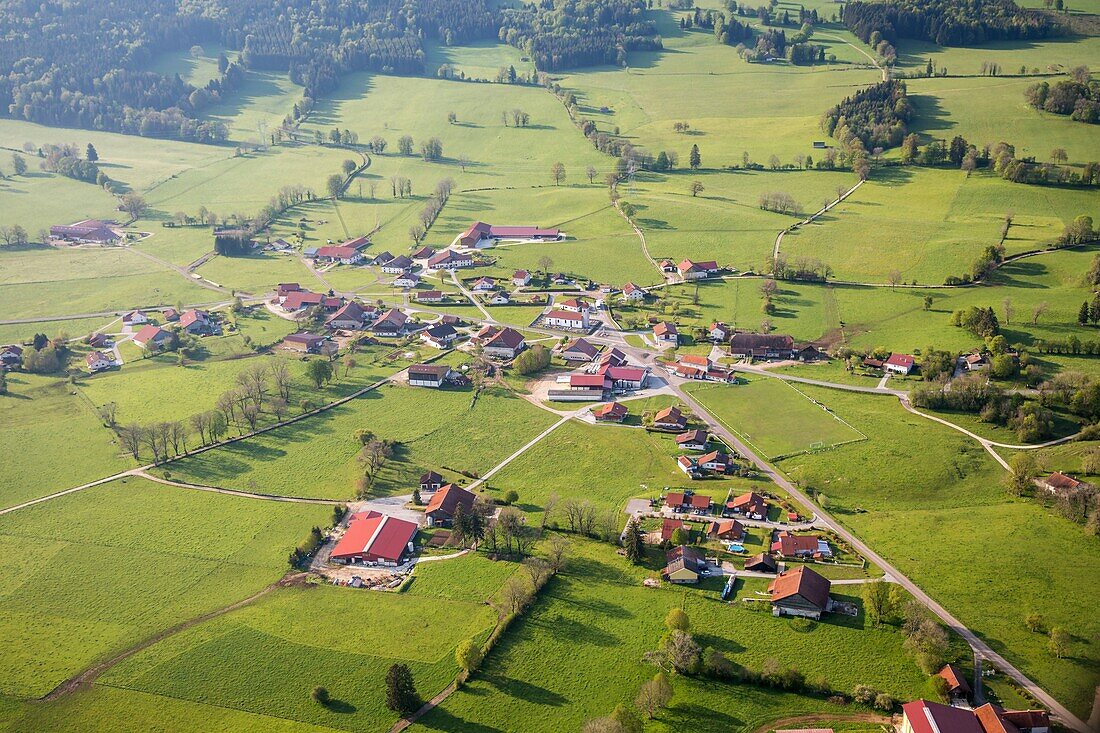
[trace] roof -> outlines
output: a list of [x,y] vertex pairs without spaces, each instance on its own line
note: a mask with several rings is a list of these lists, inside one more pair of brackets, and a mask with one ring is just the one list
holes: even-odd
[[560,307],[574,309],[587,307],[587,303],[581,299],[575,298],[570,298],[559,302]]
[[427,376],[432,376],[440,379],[445,378],[451,370],[447,365],[433,364],[415,364],[408,367],[408,372],[410,377],[414,375]]
[[436,252],[433,248],[429,246],[422,247],[410,256],[414,259],[425,259],[430,257]]
[[908,368],[912,367],[916,361],[913,356],[904,354],[892,353],[889,358],[885,362],[885,364],[890,365]]
[[757,567],[768,567],[773,573],[777,567],[774,557],[766,553],[760,553],[747,559],[745,563],[745,570],[751,570]]
[[903,705],[901,710],[915,733],[985,733],[973,711],[923,700],[917,700]]
[[612,347],[611,349],[600,356],[599,362],[602,364],[611,364],[618,366],[626,361],[626,357],[624,353],[616,347]]
[[682,545],[670,549],[666,555],[666,560],[668,564],[667,570],[672,570],[686,568],[698,572],[706,567],[706,563],[701,551],[695,548]]
[[487,276],[483,276],[474,282],[472,287],[476,288],[482,285],[487,285],[491,287],[495,287],[496,283],[494,279]]
[[709,358],[700,355],[688,354],[679,355],[679,362],[685,364],[705,368],[709,368],[711,363]]
[[161,339],[171,335],[156,325],[149,324],[140,329],[134,337],[135,342],[149,343],[148,342]]
[[729,504],[733,507],[743,507],[747,508],[752,507],[758,507],[762,509],[766,507],[766,500],[761,496],[754,492],[748,492],[734,498]]
[[964,676],[958,668],[953,664],[947,664],[936,674],[947,681],[949,691],[954,690],[958,690],[968,694],[971,689]]
[[353,515],[344,534],[330,553],[333,558],[350,557],[361,554],[368,554],[397,562],[416,533],[418,528],[416,524],[372,511],[368,511]]
[[457,335],[457,330],[452,326],[448,324],[439,324],[427,329],[426,333],[429,337],[437,339],[450,338]]
[[355,238],[342,242],[340,246],[351,248],[358,250],[367,247],[370,243],[369,239],[365,236],[360,236]]
[[680,434],[676,436],[676,440],[677,444],[682,445],[688,443],[698,443],[705,444],[709,437],[706,431],[699,429],[694,429]]
[[776,541],[772,543],[772,550],[777,551],[786,556],[793,555],[799,552],[817,552],[819,537],[811,535],[795,535],[786,531],[779,533]]
[[441,483],[443,478],[441,474],[433,470],[430,470],[421,475],[420,480],[420,484]]
[[495,237],[515,237],[519,238],[542,237],[555,237],[559,236],[559,231],[556,227],[547,229],[530,226],[494,226],[490,226],[490,234]]
[[794,341],[790,335],[776,334],[736,333],[730,337],[730,348],[732,352],[763,350],[793,350]]
[[710,452],[703,455],[698,458],[698,462],[701,464],[716,462],[728,462],[729,457],[726,453],[716,450]]
[[598,418],[607,418],[620,419],[624,417],[628,414],[628,407],[617,402],[611,402],[598,406],[592,410],[593,415]]
[[684,528],[684,521],[677,519],[664,519],[662,523],[661,533],[662,539],[670,539],[673,533],[678,529]]
[[1083,483],[1061,472],[1056,471],[1045,479],[1045,483],[1052,488],[1066,490],[1074,490],[1080,487]]
[[670,335],[677,335],[678,333],[676,325],[672,323],[663,321],[656,324],[653,328],[653,333],[658,336],[667,334]]
[[471,509],[476,498],[473,493],[454,484],[447,484],[439,489],[432,497],[425,510],[425,514],[441,511],[451,515],[455,513],[457,506],[461,505],[467,510]]
[[400,327],[406,323],[408,317],[405,313],[398,309],[390,309],[383,314],[373,326],[377,329],[380,324],[387,323],[391,323],[396,326]]
[[690,504],[694,509],[708,509],[712,502],[711,497],[699,494],[695,494],[691,497]]
[[631,294],[637,291],[643,291],[641,287],[632,282],[628,282],[623,286],[622,291],[625,294]]
[[442,299],[443,295],[441,291],[437,290],[430,290],[428,291],[423,291],[416,293],[415,298],[418,300]]
[[739,536],[744,535],[744,528],[741,523],[733,519],[712,520],[708,533],[714,535],[723,535],[732,532]]
[[682,420],[682,413],[676,406],[670,406],[660,411],[655,415],[654,420],[656,422],[677,422]]
[[296,310],[308,306],[319,305],[324,297],[322,294],[313,292],[306,290],[298,290],[287,293],[282,305],[285,310]]
[[295,343],[301,343],[307,345],[323,341],[325,337],[321,335],[304,332],[287,335],[283,340]]
[[180,316],[179,321],[180,326],[185,328],[197,322],[206,322],[210,316],[206,312],[199,310],[190,310],[185,312]]
[[827,607],[829,599],[830,581],[808,567],[802,566],[795,569],[784,571],[771,582],[768,589],[772,602],[778,601],[795,596],[800,596],[815,606],[823,610]]
[[594,358],[599,352],[598,348],[582,338],[577,338],[568,344],[563,350],[565,352],[576,352],[584,354],[590,358]]
[[98,351],[94,351],[86,355],[85,360],[89,366],[101,361],[112,361],[111,358],[102,352]]
[[710,261],[694,262],[689,259],[685,259],[677,265],[677,269],[683,272],[695,270],[696,271],[712,271],[718,269],[715,261]]
[[530,278],[529,272],[525,270],[516,270],[513,275],[513,279],[522,279],[524,280]]
[[357,301],[348,301],[328,319],[328,322],[339,320],[351,319],[361,321],[365,318],[365,312],[362,306]]
[[597,374],[570,374],[570,387],[606,388],[609,386],[609,379],[603,375]]
[[685,503],[686,497],[683,492],[671,492],[666,495],[665,500],[666,505],[671,506],[680,506]]
[[484,346],[498,348],[506,348],[514,350],[519,347],[524,343],[524,336],[514,329],[507,327],[492,335]]
[[473,260],[469,255],[458,253],[450,249],[446,249],[439,252],[428,259],[427,264],[430,267],[435,267],[441,264],[445,264],[450,262],[465,261]]
[[[1049,714],[1044,710],[1027,710],[1021,711],[994,709],[1002,720],[1019,728],[1049,727],[1050,723]],[[994,707],[988,704],[979,707],[976,713],[980,713],[983,708],[990,707]]]
[[358,249],[354,247],[346,246],[323,246],[318,248],[316,254],[320,257],[328,257],[342,259],[349,259],[360,256]]
[[552,319],[573,321],[583,323],[584,319],[583,315],[577,312],[555,309],[549,312],[546,317],[548,319]]
[[614,381],[633,382],[640,382],[646,378],[647,370],[643,368],[605,365],[600,368],[600,372]]

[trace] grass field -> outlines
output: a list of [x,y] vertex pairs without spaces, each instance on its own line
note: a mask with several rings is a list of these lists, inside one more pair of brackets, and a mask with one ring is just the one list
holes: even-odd
[[0,540],[14,559],[2,571],[5,618],[0,628],[8,662],[0,676],[0,687],[6,695],[27,697],[43,695],[64,679],[112,651],[117,651],[173,624],[246,596],[283,575],[286,553],[303,538],[311,525],[325,523],[330,512],[326,507],[258,502],[164,487],[142,479],[125,479],[0,517]]
[[[193,54],[190,48],[158,54],[145,70],[171,76],[178,74],[186,82],[198,87],[203,87],[211,80],[219,76],[217,63],[218,57],[225,49],[218,44],[208,42],[200,45],[201,53]],[[235,55],[230,52],[226,55],[232,60]]]
[[[32,160],[28,165],[28,171],[23,175],[15,177],[6,161],[0,168],[8,177],[0,178],[0,217],[8,226],[17,224],[24,227],[30,237],[37,238],[38,232],[54,224],[71,222],[87,218],[114,218],[117,203],[113,196],[100,187],[36,169]],[[48,207],[42,206],[45,201],[54,202]]]
[[464,74],[467,79],[495,80],[500,68],[514,67],[519,74],[529,74],[535,71],[534,64],[529,61],[524,61],[524,56],[519,49],[496,41],[485,41],[459,46],[448,46],[437,43],[428,44],[425,62],[430,74],[436,72],[442,65],[449,65],[458,73]]
[[795,386],[777,379],[757,377],[747,379],[745,383],[735,387],[711,385],[688,385],[687,390],[713,416],[770,459],[866,439],[865,435],[831,412],[828,397],[816,404]]

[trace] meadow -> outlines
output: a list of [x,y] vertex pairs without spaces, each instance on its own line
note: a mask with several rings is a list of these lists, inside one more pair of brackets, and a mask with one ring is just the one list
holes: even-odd
[[[6,160],[0,169],[7,176],[0,179],[0,199],[5,225],[17,224],[23,227],[31,237],[36,238],[39,231],[55,224],[65,224],[88,218],[114,218],[117,202],[107,191],[94,185],[29,167],[28,171],[19,177],[14,175]],[[48,207],[42,204],[47,201],[52,202]]]
[[13,560],[1,570],[5,619],[0,626],[7,662],[0,678],[0,691],[9,696],[38,697],[93,662],[179,622],[245,597],[283,575],[286,553],[304,537],[311,525],[324,525],[330,512],[327,507],[257,502],[161,486],[143,479],[127,478],[0,517],[0,540]]
[[826,399],[816,404],[802,392],[798,386],[768,377],[753,377],[734,387],[714,385],[687,385],[686,390],[713,416],[734,432],[752,448],[760,451],[770,459],[867,439],[865,435],[833,414]]

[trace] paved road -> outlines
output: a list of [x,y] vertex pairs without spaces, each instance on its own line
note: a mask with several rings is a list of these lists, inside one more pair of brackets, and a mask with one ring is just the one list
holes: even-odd
[[[974,651],[1009,676],[1045,706],[1067,727],[1080,733],[1092,733],[1086,724],[994,650],[935,600],[824,510],[817,508],[818,521],[837,534],[866,558],[877,565],[936,615],[950,628],[964,638]],[[814,506],[810,498],[746,446],[734,433],[712,417],[688,394],[674,383],[673,388],[679,398],[701,419],[708,424],[710,430],[724,439],[781,488],[807,506]]]

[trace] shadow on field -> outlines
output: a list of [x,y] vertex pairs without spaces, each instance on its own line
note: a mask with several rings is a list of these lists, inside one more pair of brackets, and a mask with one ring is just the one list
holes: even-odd
[[[444,731],[452,731],[456,733],[502,733],[501,729],[465,720],[454,715],[441,707],[436,707],[417,724],[429,729]],[[468,687],[462,691],[466,694],[473,694],[476,688]]]
[[563,696],[546,688],[524,681],[499,675],[486,676],[486,681],[500,692],[534,704],[558,707],[566,703],[567,699]]

